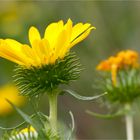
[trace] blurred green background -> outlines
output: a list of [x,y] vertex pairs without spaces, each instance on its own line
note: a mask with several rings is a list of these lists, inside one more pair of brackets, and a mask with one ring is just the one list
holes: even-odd
[[[78,1],[31,1],[24,0],[20,1],[8,0],[4,1],[0,0],[0,38],[12,38],[20,42],[24,43],[28,43],[28,30],[31,25],[35,26],[42,32],[42,37],[46,26],[50,23],[61,19],[66,22],[68,18],[71,18],[74,23],[81,22],[88,22],[95,26],[97,29],[92,32],[87,39],[82,42],[72,49],[76,52],[84,68],[82,72],[79,80],[71,84],[70,88],[82,95],[89,96],[95,95],[101,92],[100,90],[95,88],[99,86],[96,81],[98,81],[98,77],[95,68],[98,63],[109,56],[114,54],[119,51],[125,49],[132,49],[140,51],[140,15],[139,17],[140,9],[140,2],[138,1]],[[70,115],[67,113],[71,110],[74,116],[76,125],[76,134],[77,140],[98,139],[125,139],[125,125],[124,120],[122,117],[110,120],[103,120],[93,117],[92,117],[85,113],[85,110],[89,109],[90,110],[101,113],[107,113],[107,109],[103,105],[99,104],[99,100],[95,101],[80,101],[68,95],[59,97],[59,107],[58,109],[59,119],[68,125],[71,122]],[[3,85],[12,80],[13,71],[15,64],[1,58],[0,59],[0,84]],[[4,117],[0,117],[0,125],[7,127],[14,126],[23,120],[21,118],[15,111],[14,113],[8,116]],[[140,118],[139,107],[138,112],[135,118],[135,138],[140,140],[140,132],[139,134],[140,125],[139,116]],[[44,95],[41,102],[39,106],[41,111],[47,114],[48,112],[48,108],[47,97]],[[32,107],[28,102],[23,108],[28,114],[32,114]]]

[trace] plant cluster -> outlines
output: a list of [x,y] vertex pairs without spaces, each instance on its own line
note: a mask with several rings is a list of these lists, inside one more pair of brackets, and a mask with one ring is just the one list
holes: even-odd
[[37,28],[33,27],[29,28],[29,37],[30,45],[20,43],[12,39],[0,39],[0,56],[13,62],[17,64],[15,71],[14,80],[16,84],[20,91],[20,97],[25,96],[30,99],[38,98],[40,96],[46,93],[48,98],[49,104],[49,116],[41,112],[37,111],[35,105],[34,107],[35,113],[30,116],[25,113],[17,107],[17,104],[14,104],[12,100],[8,98],[6,103],[9,103],[21,116],[24,120],[23,123],[13,128],[5,128],[1,127],[1,129],[8,130],[1,139],[4,140],[70,140],[74,139],[73,133],[74,129],[74,117],[70,111],[70,115],[72,120],[72,124],[71,128],[67,128],[64,133],[61,132],[62,126],[60,127],[58,124],[57,113],[57,100],[59,95],[66,92],[78,99],[83,100],[92,100],[102,97],[105,104],[106,102],[112,109],[115,105],[118,111],[113,114],[104,115],[88,111],[87,112],[92,115],[103,118],[109,118],[121,116],[125,116],[127,133],[127,140],[134,140],[133,131],[133,105],[138,97],[140,97],[140,70],[139,55],[136,51],[130,50],[122,51],[111,57],[103,61],[97,66],[97,70],[105,74],[103,78],[104,83],[102,86],[103,92],[108,92],[106,93],[91,97],[84,97],[79,95],[73,91],[69,89],[65,89],[61,87],[61,85],[68,84],[73,81],[78,79],[82,68],[78,58],[77,59],[76,53],[69,51],[72,47],[86,38],[94,27],[87,23],[79,23],[73,26],[73,23],[69,18],[65,25],[62,20],[57,22],[52,23],[46,27],[43,39]]

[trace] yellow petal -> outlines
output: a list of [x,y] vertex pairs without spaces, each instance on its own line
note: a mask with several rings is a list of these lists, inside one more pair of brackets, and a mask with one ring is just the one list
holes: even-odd
[[23,50],[23,45],[17,41],[12,39],[5,39],[6,44],[8,45],[7,49],[15,54],[16,57],[17,55],[18,59],[19,57],[21,61],[27,63],[26,59],[25,61],[25,56],[22,50]]
[[5,39],[6,42],[11,48],[12,49],[15,51],[20,52],[21,50],[22,44],[15,40],[11,39]]
[[34,57],[38,58],[37,57],[40,59],[42,58],[42,54],[40,49],[40,45],[41,39],[40,41],[38,40],[34,40],[32,47],[32,51],[35,53],[33,54],[37,56]]
[[70,40],[72,33],[72,24],[73,24],[71,20],[72,19],[68,19],[67,23],[65,25],[65,29],[67,32],[67,34]]
[[39,32],[38,29],[32,26],[29,30],[29,40],[32,46],[34,44],[32,43],[36,40],[41,40],[41,37]]
[[48,63],[49,59],[48,58],[50,55],[52,49],[50,48],[49,43],[47,39],[43,39],[39,41],[39,40],[34,41],[32,49],[33,54],[34,54],[33,58],[35,61],[36,65],[41,66],[41,64],[45,64]]
[[24,62],[26,62],[26,60],[24,60],[22,52],[20,47],[22,46],[17,46],[20,44],[16,43],[18,44],[15,43],[15,47],[13,42],[17,42],[13,40],[12,41],[8,40],[0,40],[0,56],[9,60],[13,62],[17,63],[21,65],[24,65]]
[[39,43],[40,49],[40,53],[44,55],[49,56],[50,51],[51,51],[49,43],[47,39],[42,39]]
[[29,128],[25,128],[20,131],[20,133],[31,132],[35,132],[35,130],[31,125]]
[[53,47],[55,43],[55,41],[57,38],[60,32],[62,31],[63,27],[63,21],[60,21],[57,23],[58,22],[52,23],[49,25],[47,27],[45,31],[44,38],[48,40],[51,47]]
[[28,57],[33,57],[32,48],[29,46],[25,44],[24,46],[23,44],[22,50],[24,54]]
[[25,44],[24,46],[23,44],[22,51],[28,60],[27,61],[27,66],[35,65],[34,53],[33,52],[31,47]]
[[40,46],[41,45],[42,46],[41,49],[42,54],[44,51],[44,58],[43,62],[44,64],[48,64],[50,61],[50,57],[52,50],[49,43],[47,39],[42,39]]
[[65,56],[66,52],[68,52],[69,48],[68,48],[71,36],[72,30],[72,24],[73,24],[71,20],[72,19],[68,19],[67,23],[65,24],[64,28],[58,36],[56,42],[54,46],[55,50],[55,55],[53,57],[54,61],[55,60],[59,58],[57,57],[62,58]]
[[59,20],[61,21],[58,21],[57,25],[58,23],[58,31],[61,32],[62,28],[63,30],[64,24],[63,20]]
[[69,46],[69,36],[67,30],[63,30],[59,35],[56,42],[54,51],[53,62],[57,59],[59,58],[57,57],[62,58],[65,56],[65,51],[66,53],[68,49],[67,48],[68,44]]
[[0,49],[0,57],[7,59],[10,61],[11,61],[20,65],[24,65],[24,63],[19,60],[17,60],[17,59],[12,57],[5,53],[2,53]]
[[71,42],[76,39],[79,35],[86,31],[86,30],[92,25],[88,23],[84,24],[83,23],[79,23],[75,25],[72,30]]
[[90,27],[90,28],[81,34],[74,40],[71,42],[69,48],[73,47],[75,45],[85,39],[89,34],[92,29],[94,29],[94,27]]

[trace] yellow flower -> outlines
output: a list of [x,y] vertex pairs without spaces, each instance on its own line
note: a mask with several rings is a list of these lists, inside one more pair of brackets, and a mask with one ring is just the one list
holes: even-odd
[[137,52],[135,51],[129,50],[125,50],[127,51],[122,51],[117,54],[116,56],[112,56],[108,58],[109,59],[103,61],[97,65],[96,69],[98,70],[105,71],[110,71],[112,76],[110,77],[112,77],[112,81],[115,86],[116,86],[117,78],[116,80],[117,76],[117,72],[119,69],[123,69],[127,67],[131,67],[134,68],[139,66],[138,57],[139,57]]
[[24,133],[30,131],[31,132],[35,132],[35,130],[31,125],[29,128],[25,128],[23,129],[18,133]]
[[22,44],[14,40],[10,39],[0,40],[0,56],[7,59],[20,65],[22,65],[28,68],[32,66],[39,67],[43,65],[54,64],[57,59],[63,59],[64,57],[74,45],[75,45],[86,38],[89,34],[92,29],[95,29],[95,27],[90,27],[92,26],[88,23],[82,24],[84,23],[79,23],[73,26],[73,22],[69,19],[65,25],[62,20],[58,22],[52,23],[46,28],[45,33],[43,38],[42,39],[39,32],[35,27],[31,27],[29,30],[29,39],[31,46],[24,44]]
[[4,116],[7,115],[13,111],[13,108],[11,106],[6,100],[7,99],[17,106],[21,106],[24,102],[25,101],[25,97],[20,96],[19,93],[18,89],[14,86],[12,85],[6,85],[0,88],[0,116]]
[[33,137],[33,138],[37,138],[38,135],[34,128],[31,126],[29,128],[25,128],[23,129],[15,135],[10,138],[9,140],[15,140],[17,138],[23,139],[24,140],[26,138],[27,139]]

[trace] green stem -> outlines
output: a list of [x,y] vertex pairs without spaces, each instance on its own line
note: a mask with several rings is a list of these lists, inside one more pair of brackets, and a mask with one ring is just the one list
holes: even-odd
[[50,93],[48,97],[49,97],[49,99],[50,111],[49,116],[50,124],[53,131],[53,132],[57,132],[57,93]]
[[131,112],[131,105],[130,104],[126,104],[125,107],[128,112],[125,117],[126,125],[126,130],[127,140],[134,140],[134,133],[133,130],[134,132],[133,127],[133,115],[129,112]]

